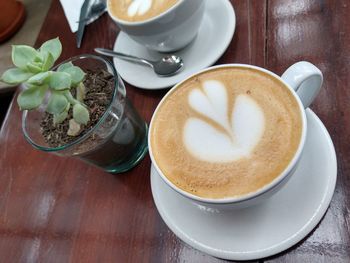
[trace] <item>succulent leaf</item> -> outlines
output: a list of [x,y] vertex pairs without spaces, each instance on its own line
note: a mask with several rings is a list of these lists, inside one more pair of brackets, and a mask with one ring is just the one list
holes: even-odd
[[42,71],[41,68],[42,68],[42,64],[41,63],[31,62],[29,63],[27,63],[26,67],[28,71],[35,74],[36,73],[38,73]]
[[55,90],[63,90],[70,89],[71,85],[71,78],[69,74],[64,72],[52,72],[50,79],[50,87]]
[[60,71],[58,72],[63,71],[65,70],[63,69],[69,68],[74,66],[72,62],[69,62],[62,64],[58,67],[57,71]]
[[46,111],[52,114],[57,115],[63,112],[66,108],[68,104],[68,101],[64,95],[60,92],[52,92],[51,97],[50,95],[49,101],[47,106]]
[[67,99],[72,105],[79,104],[80,102],[74,98],[69,90],[65,90],[63,93]]
[[87,124],[87,123],[89,120],[89,113],[87,109],[83,106],[80,104],[75,104],[73,107],[73,117],[76,122],[80,124]]
[[28,79],[32,76],[33,76],[33,73],[25,71],[21,69],[17,68],[11,68],[4,72],[0,79],[2,81],[8,84],[12,85],[16,85],[26,81]]
[[44,51],[51,53],[54,59],[54,61],[58,59],[58,58],[61,54],[62,50],[62,46],[60,41],[58,37],[50,40],[49,40],[42,44],[42,45],[40,48],[40,52],[46,52]]
[[48,79],[50,77],[50,73],[52,72],[41,72],[37,74],[28,79],[27,82],[30,84],[37,85],[41,85],[45,83]]
[[68,114],[66,111],[63,111],[62,113],[55,115],[53,115],[53,122],[55,125],[61,123],[67,118]]
[[43,55],[43,59],[44,57],[42,64],[42,71],[46,71],[50,69],[54,64],[55,61],[53,56],[50,52],[46,52],[46,50]]
[[13,45],[12,48],[12,60],[15,66],[16,66],[21,69],[26,70],[27,68],[28,63],[32,63],[38,56],[38,52],[33,48],[25,45]]
[[45,96],[46,90],[47,92],[48,87],[47,85],[43,85],[41,86],[33,86],[30,88],[22,91],[17,98],[17,102],[21,110],[30,110],[35,109],[41,105]]
[[54,114],[53,117],[53,122],[55,125],[61,123],[67,118],[69,109],[70,107],[70,103],[68,103],[64,111],[58,114]]
[[85,74],[79,67],[73,66],[71,67],[63,68],[61,72],[65,72],[69,74],[71,77],[72,85],[74,85],[74,86],[80,83],[84,78]]
[[38,53],[38,55],[34,58],[34,62],[38,63],[42,63],[43,62],[42,57],[40,53]]

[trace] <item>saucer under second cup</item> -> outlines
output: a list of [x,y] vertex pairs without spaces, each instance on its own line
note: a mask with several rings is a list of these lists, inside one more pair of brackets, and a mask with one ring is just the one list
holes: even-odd
[[269,199],[259,205],[239,210],[229,211],[220,211],[202,206],[196,205],[169,187],[151,165],[151,184],[153,197],[157,208],[166,225],[181,239],[192,247],[216,257],[232,260],[252,260],[271,256],[281,252],[291,247],[308,235],[319,222],[327,210],[334,192],[337,173],[337,165],[334,147],[331,139],[326,129],[315,113],[308,109],[306,113],[309,128],[306,139],[305,147],[298,168],[288,183],[277,193]]

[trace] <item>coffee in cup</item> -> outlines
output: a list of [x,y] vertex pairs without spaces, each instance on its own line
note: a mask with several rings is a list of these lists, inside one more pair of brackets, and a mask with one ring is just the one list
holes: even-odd
[[127,34],[131,39],[137,42],[146,48],[157,51],[164,52],[171,52],[182,49],[191,43],[195,38],[198,32],[204,15],[205,7],[205,0],[116,0],[107,0],[107,6],[108,14],[123,32]]
[[303,128],[302,110],[291,90],[281,81],[275,77],[263,71],[248,67],[232,66],[214,68],[195,75],[181,83],[167,94],[158,107],[152,119],[149,138],[151,155],[162,174],[176,187],[188,193],[201,198],[212,199],[238,198],[255,192],[269,184],[282,174],[294,157],[301,143]]
[[157,16],[163,13],[167,10],[175,5],[180,0],[113,0],[109,2],[109,6],[111,14],[116,17],[122,20],[130,22],[138,22],[148,20]]

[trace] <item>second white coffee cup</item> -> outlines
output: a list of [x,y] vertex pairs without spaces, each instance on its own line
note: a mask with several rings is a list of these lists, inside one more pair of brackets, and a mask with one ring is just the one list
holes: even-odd
[[115,15],[111,9],[111,2],[119,0],[108,0],[108,12],[110,16],[122,31],[135,41],[149,49],[162,52],[169,52],[178,50],[183,48],[191,42],[195,38],[201,24],[205,7],[205,0],[179,0],[175,5],[158,15],[150,18],[144,21],[133,22],[122,20]]

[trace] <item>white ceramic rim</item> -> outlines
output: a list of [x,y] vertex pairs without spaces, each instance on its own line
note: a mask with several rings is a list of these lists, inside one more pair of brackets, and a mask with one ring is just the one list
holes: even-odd
[[125,20],[122,20],[111,14],[113,13],[110,12],[109,3],[109,2],[113,0],[107,0],[107,9],[108,15],[117,23],[126,26],[140,26],[145,25],[154,21],[162,17],[163,17],[174,10],[175,9],[186,0],[180,0],[175,4],[171,7],[158,15],[153,17],[146,20],[134,22],[130,22]]
[[[167,92],[157,106],[152,116],[151,123],[150,121],[148,140],[149,154],[152,162],[155,168],[165,182],[173,189],[184,196],[199,202],[211,204],[226,204],[243,202],[255,198],[276,187],[285,179],[286,179],[299,160],[305,143],[307,131],[307,124],[305,110],[303,105],[297,93],[278,75],[266,69],[257,66],[245,64],[223,64],[221,65],[213,66],[195,73],[177,84]],[[163,102],[165,101],[168,96],[188,79],[198,74],[218,68],[228,68],[230,67],[237,67],[254,69],[265,73],[273,77],[278,80],[288,88],[296,100],[299,107],[302,120],[302,132],[300,141],[297,149],[291,161],[281,174],[268,184],[254,192],[251,192],[242,196],[216,199],[200,197],[187,192],[179,188],[168,179],[162,172],[153,156],[153,152],[151,142],[150,140],[153,123],[154,118]]]

